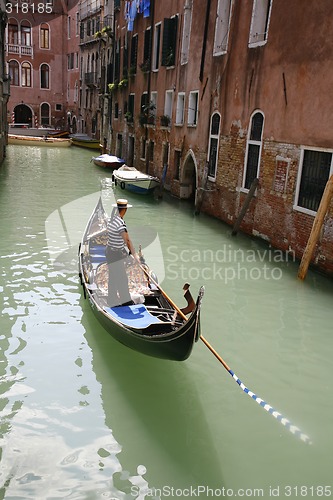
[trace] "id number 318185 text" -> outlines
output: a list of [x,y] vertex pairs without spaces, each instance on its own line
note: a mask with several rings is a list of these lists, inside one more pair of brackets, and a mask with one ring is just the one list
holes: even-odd
[[18,14],[20,13],[25,14],[29,13],[36,14],[34,13],[47,14],[53,14],[53,3],[33,2],[29,3],[25,2],[16,2],[18,3],[11,2],[7,2],[6,5],[6,14]]

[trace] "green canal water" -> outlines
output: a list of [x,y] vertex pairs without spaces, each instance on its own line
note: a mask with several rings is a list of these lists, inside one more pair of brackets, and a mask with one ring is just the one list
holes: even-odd
[[333,400],[332,395],[333,355],[332,308],[333,282],[311,270],[303,283],[297,280],[298,264],[291,253],[284,254],[241,234],[233,238],[229,226],[204,215],[193,216],[193,206],[165,195],[162,200],[126,194],[134,206],[125,217],[136,247],[142,242],[164,289],[180,307],[184,307],[182,285],[190,281],[193,296],[203,284],[205,291],[202,309],[202,334],[247,387],[280,413],[309,438],[304,438],[270,414],[242,389],[200,340],[187,362],[176,363],[148,358],[119,345],[97,322],[82,295],[77,274],[77,247],[89,214],[100,192],[109,212],[115,197],[124,196],[111,185],[111,174],[93,165],[90,151],[75,148],[65,149],[9,146],[7,159],[0,170],[1,281],[0,376],[0,499],[74,500],[256,497],[265,498],[317,498],[333,496]]

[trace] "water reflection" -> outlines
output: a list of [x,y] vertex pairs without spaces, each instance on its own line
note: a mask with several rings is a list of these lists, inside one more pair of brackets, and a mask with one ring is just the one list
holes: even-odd
[[122,484],[126,473],[130,477],[137,471],[137,467],[143,465],[146,472],[144,477],[148,482],[151,489],[166,486],[181,488],[195,487],[204,483],[214,488],[223,484],[223,477],[215,449],[214,439],[197,395],[197,391],[189,375],[186,363],[175,363],[153,359],[135,352],[115,342],[97,322],[86,301],[82,306],[84,311],[82,322],[86,331],[85,336],[93,354],[93,368],[101,384],[103,405],[107,426],[113,430],[116,438],[123,445],[119,458],[123,470],[114,480],[120,490],[130,494],[132,483]]

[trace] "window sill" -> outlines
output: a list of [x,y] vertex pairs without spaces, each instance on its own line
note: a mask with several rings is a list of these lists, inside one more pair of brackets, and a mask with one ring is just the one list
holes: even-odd
[[316,211],[311,210],[295,205],[293,206],[293,210],[299,212],[315,217],[317,213]]

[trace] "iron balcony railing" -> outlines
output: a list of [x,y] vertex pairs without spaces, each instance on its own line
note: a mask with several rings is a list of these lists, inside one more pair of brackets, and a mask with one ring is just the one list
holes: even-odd
[[88,86],[93,87],[95,87],[99,86],[100,82],[100,78],[96,72],[89,72],[84,74],[84,83]]

